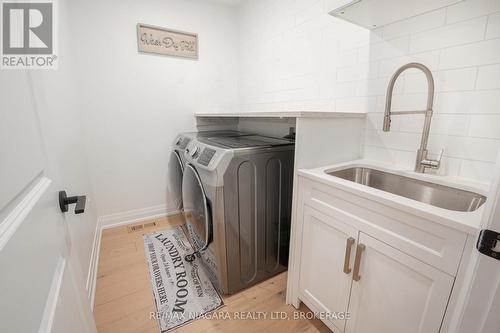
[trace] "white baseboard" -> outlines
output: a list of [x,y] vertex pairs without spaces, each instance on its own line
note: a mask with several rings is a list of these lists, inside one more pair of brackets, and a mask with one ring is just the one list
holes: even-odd
[[146,220],[158,218],[174,215],[181,213],[179,210],[168,210],[165,204],[146,208],[107,215],[99,217],[96,226],[92,251],[86,285],[92,309],[94,308],[95,289],[96,285],[98,266],[101,241],[102,234],[102,230],[135,223]]
[[106,229],[118,226],[125,225],[145,220],[163,217],[171,215],[179,214],[181,212],[178,210],[169,210],[166,205],[158,205],[156,206],[148,207],[146,208],[128,211],[102,216],[99,218],[100,224],[102,229]]

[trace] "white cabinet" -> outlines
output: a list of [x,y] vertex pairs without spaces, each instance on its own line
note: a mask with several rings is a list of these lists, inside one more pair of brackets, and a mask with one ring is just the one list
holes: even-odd
[[[305,205],[304,210],[304,226],[302,236],[302,246],[299,287],[304,298],[306,298],[309,304],[314,304],[318,311],[326,313],[343,312],[347,311],[351,285],[352,267],[349,263],[353,262],[355,247],[355,241],[358,231],[354,228]],[[341,319],[327,318],[337,329],[343,330],[346,322]]]
[[[291,253],[287,301],[296,306],[302,301],[312,310],[318,313],[321,320],[336,333],[371,333],[375,332],[392,333],[439,333],[452,291],[466,239],[466,234],[434,224],[428,220],[418,218],[405,212],[393,210],[314,181],[299,177],[299,193],[296,210],[296,218],[292,230]],[[332,314],[346,313],[351,317],[346,320],[333,318]]]
[[359,275],[359,281],[353,281],[349,309],[352,318],[346,322],[346,333],[370,333],[374,332],[395,333],[438,333],[444,315],[454,279],[450,276],[376,239],[362,233],[358,239],[360,248],[364,245],[364,250],[361,255]]

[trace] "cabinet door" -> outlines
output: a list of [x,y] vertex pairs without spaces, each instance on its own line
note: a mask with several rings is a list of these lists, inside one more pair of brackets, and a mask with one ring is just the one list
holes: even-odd
[[[352,268],[356,246],[355,241],[358,231],[354,228],[333,217],[324,214],[306,205],[304,206],[302,244],[300,267],[299,288],[303,300],[317,311],[326,313],[341,312],[346,312],[347,310],[352,280]],[[345,320],[333,319],[329,321],[340,331],[344,331]],[[345,253],[350,251],[350,255],[346,257]],[[350,264],[344,268],[345,261]]]
[[[359,281],[353,281],[349,311],[352,318],[346,322],[346,333],[371,333],[375,332],[394,333],[438,333],[440,328],[454,280],[451,276],[408,255],[403,253],[380,241],[360,232],[358,250],[364,246],[359,262]],[[354,269],[353,276],[357,275]]]

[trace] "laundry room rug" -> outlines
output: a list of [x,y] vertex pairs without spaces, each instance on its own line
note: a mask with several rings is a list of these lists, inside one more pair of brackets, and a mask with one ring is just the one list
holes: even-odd
[[155,318],[158,323],[161,332],[167,332],[202,316],[207,313],[223,306],[223,301],[201,265],[198,255],[192,262],[186,261],[184,257],[193,251],[181,227],[177,226],[173,228],[149,233],[143,234],[145,250],[156,309]]

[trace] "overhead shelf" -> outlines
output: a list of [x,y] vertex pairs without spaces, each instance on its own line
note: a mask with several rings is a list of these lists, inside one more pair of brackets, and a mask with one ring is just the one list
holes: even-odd
[[441,8],[460,2],[465,0],[329,0],[328,5],[330,15],[343,19],[360,26],[370,29],[374,29],[380,27],[399,21]]
[[219,117],[228,118],[234,117],[237,118],[362,118],[366,117],[366,112],[330,112],[308,111],[284,111],[282,112],[245,112],[223,113],[195,113],[195,117],[210,117],[221,118]]

